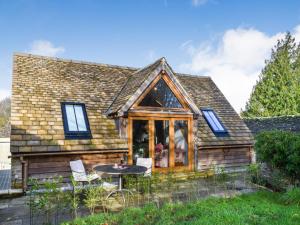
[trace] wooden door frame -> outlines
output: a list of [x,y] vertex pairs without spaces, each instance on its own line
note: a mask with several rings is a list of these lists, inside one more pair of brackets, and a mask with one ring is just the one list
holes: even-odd
[[[149,155],[153,160],[152,171],[157,172],[182,171],[192,171],[194,168],[194,154],[193,131],[193,116],[189,114],[185,115],[172,113],[167,115],[158,113],[152,114],[154,113],[129,113],[128,118],[128,145],[129,149],[128,156],[128,163],[131,164],[133,163],[133,151],[132,147],[133,141],[133,129],[132,131],[133,120],[147,120],[149,129]],[[165,168],[155,168],[154,155],[154,120],[169,120],[169,167]],[[184,120],[188,121],[188,166],[180,166],[175,167],[174,154],[174,120]]]

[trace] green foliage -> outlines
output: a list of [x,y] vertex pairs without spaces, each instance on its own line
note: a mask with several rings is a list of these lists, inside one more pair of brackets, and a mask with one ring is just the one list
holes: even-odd
[[104,206],[105,206],[104,201],[105,203],[105,195],[106,193],[103,187],[99,184],[97,185],[89,183],[88,187],[85,190],[85,197],[84,202],[85,206],[89,209],[91,214],[94,214],[96,207],[102,207],[103,211],[105,209]]
[[252,194],[244,195],[237,197],[225,199],[212,198],[186,204],[181,203],[173,204],[166,204],[159,208],[152,204],[147,205],[142,208],[128,208],[117,214],[113,213],[105,214],[95,214],[95,215],[83,218],[79,218],[72,222],[64,224],[88,225],[111,224],[125,225],[138,224],[150,225],[155,224],[226,224],[234,225],[237,224],[258,224],[262,225],[277,224],[287,224],[285,225],[299,224],[300,216],[298,206],[292,203],[287,206],[280,200],[282,194],[266,192],[258,192]]
[[62,181],[62,177],[58,177],[51,179],[45,181],[41,184],[38,179],[30,179],[28,183],[30,187],[31,186],[29,191],[30,195],[29,201],[27,204],[30,208],[33,215],[36,213],[43,212],[45,215],[45,224],[51,224],[52,218],[51,220],[51,215],[56,214],[58,211],[66,206],[67,199],[65,194],[61,190],[59,185]]
[[10,120],[11,106],[11,102],[10,98],[6,98],[1,101],[0,102],[0,136],[7,137],[9,136],[10,128]]
[[300,206],[300,190],[299,186],[298,188],[296,187],[294,187],[290,189],[285,193],[284,193],[281,199],[282,199],[284,203],[288,205],[295,204],[299,206]]
[[250,176],[251,182],[261,185],[265,185],[266,182],[265,181],[262,176],[261,165],[262,164],[250,164],[248,168],[248,172]]
[[283,131],[266,131],[268,132],[263,132],[257,135],[256,138],[255,148],[257,155],[257,159],[260,161],[265,162],[273,168],[279,169],[282,172],[291,178],[293,182],[300,178],[300,135],[289,132]]
[[82,190],[81,188],[78,188],[78,183],[71,175],[71,182],[73,187],[73,191],[69,193],[68,200],[70,202],[71,210],[72,208],[74,218],[77,218],[78,214],[78,210],[80,201],[79,195],[81,194]]
[[254,87],[249,100],[246,105],[245,111],[241,113],[243,117],[265,117],[287,115],[295,115],[300,114],[300,46],[295,44],[295,39],[288,32],[283,40],[278,40],[277,44],[272,51],[270,60],[266,61],[266,65],[260,75],[259,80]]

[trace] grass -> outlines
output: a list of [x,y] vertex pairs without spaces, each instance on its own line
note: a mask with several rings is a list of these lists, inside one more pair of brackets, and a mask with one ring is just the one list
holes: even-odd
[[296,204],[292,203],[287,205],[286,202],[282,202],[282,194],[263,191],[254,193],[227,199],[217,198],[213,198],[185,204],[181,203],[171,204],[166,204],[160,208],[158,208],[154,205],[150,204],[142,208],[128,208],[119,213],[98,214],[83,218],[79,218],[72,222],[66,223],[64,224],[73,225],[98,225],[102,224],[115,225],[130,225],[137,224],[141,225],[160,224],[168,225],[179,224],[228,224],[232,225],[237,224],[257,224],[261,225],[278,224],[283,224],[287,225],[292,224],[300,224],[300,207]]

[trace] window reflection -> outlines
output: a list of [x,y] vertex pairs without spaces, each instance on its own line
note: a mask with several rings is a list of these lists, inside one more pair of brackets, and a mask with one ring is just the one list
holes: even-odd
[[135,165],[137,158],[148,158],[149,156],[149,134],[148,121],[146,120],[133,120],[133,161]]
[[182,108],[182,106],[176,97],[163,79],[160,79],[150,92],[144,98],[139,105],[140,106],[163,107],[168,108]]
[[169,121],[167,120],[155,120],[155,134],[154,138],[155,150],[155,167],[158,168],[165,168],[169,166]]
[[188,165],[188,122],[184,120],[176,120],[174,124],[174,134],[175,154],[175,166],[184,166]]

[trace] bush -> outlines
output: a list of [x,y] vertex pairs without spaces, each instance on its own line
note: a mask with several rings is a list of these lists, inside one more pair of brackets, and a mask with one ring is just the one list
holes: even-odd
[[294,187],[290,189],[285,193],[283,194],[282,199],[285,204],[289,205],[294,204],[300,206],[300,188]]
[[273,168],[278,169],[289,177],[294,183],[298,179],[299,181],[300,175],[300,134],[295,134],[291,132],[281,131],[266,131],[268,132],[263,132],[257,135],[256,138],[255,148],[257,155],[257,160],[260,161],[265,162]]

